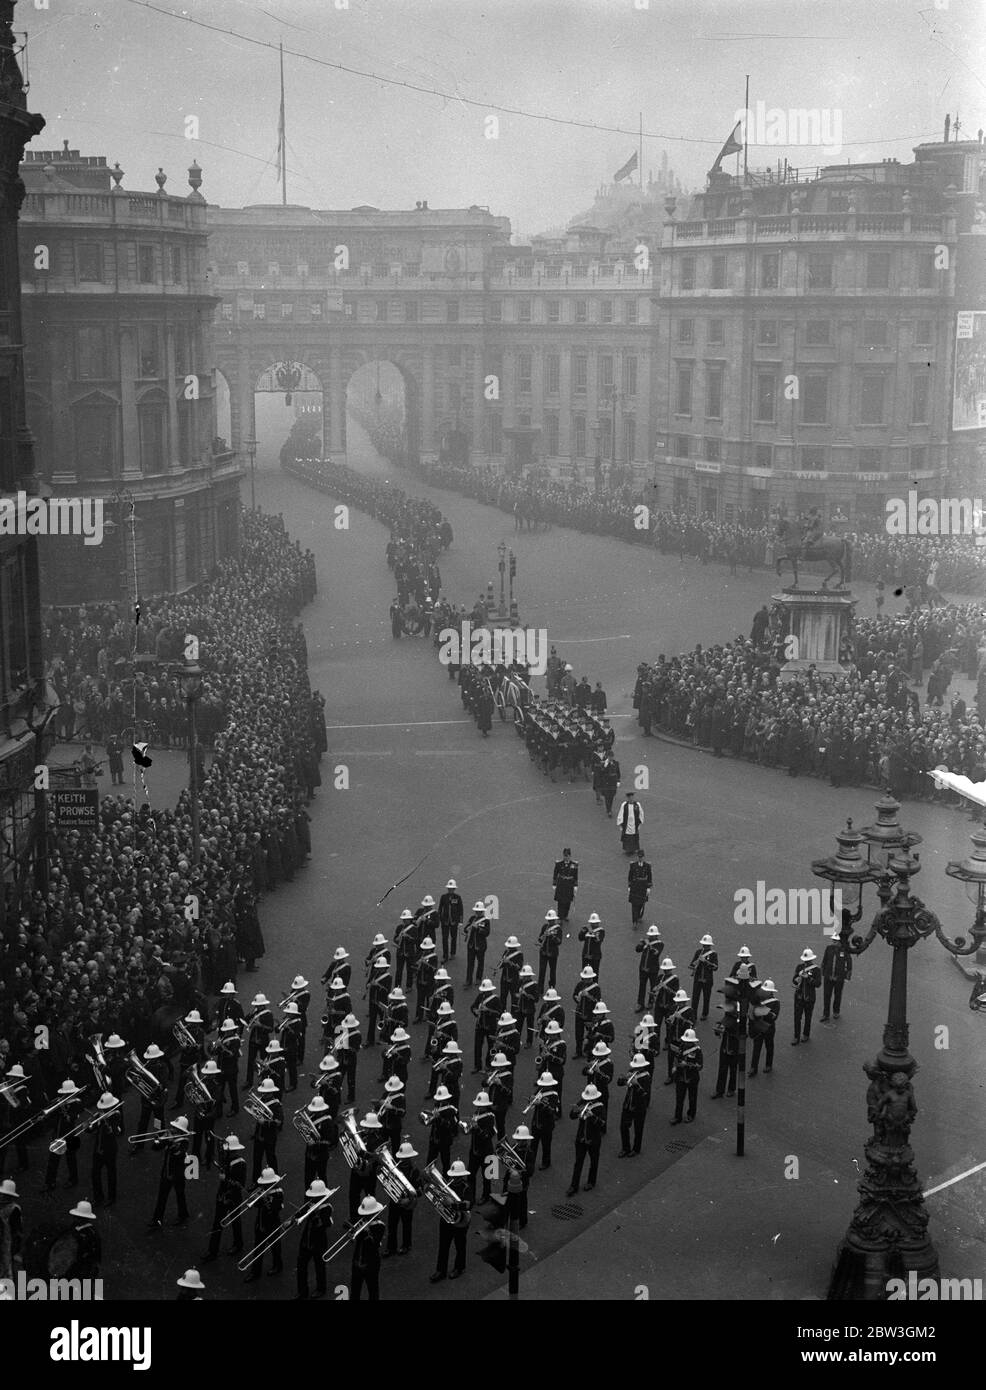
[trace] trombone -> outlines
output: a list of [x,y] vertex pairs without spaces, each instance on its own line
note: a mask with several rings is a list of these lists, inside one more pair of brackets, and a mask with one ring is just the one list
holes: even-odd
[[102,1112],[88,1112],[86,1118],[68,1131],[62,1136],[55,1139],[49,1144],[49,1151],[52,1155],[61,1156],[66,1153],[68,1140],[94,1130],[101,1122],[121,1112],[121,1103]]
[[284,1176],[280,1175],[275,1183],[270,1183],[262,1186],[258,1185],[238,1206],[221,1219],[220,1225],[225,1228],[241,1217],[250,1209],[258,1203],[265,1194],[276,1191],[282,1190],[281,1186],[284,1180]]
[[37,1123],[45,1119],[70,1101],[75,1099],[75,1096],[61,1096],[50,1105],[25,1120],[21,1124],[10,1131],[0,1139],[0,1149],[15,1141]]
[[15,1077],[5,1083],[0,1083],[0,1097],[13,1109],[19,1108],[21,1103],[17,1093],[21,1091],[27,1091],[27,1079],[22,1080]]
[[90,1050],[87,1055],[96,1083],[101,1093],[105,1092],[108,1088],[106,1069],[107,1062],[102,1043],[103,1034],[97,1033],[91,1037],[89,1046]]
[[340,1253],[349,1243],[354,1241],[373,1224],[379,1224],[377,1216],[368,1216],[357,1222],[350,1230],[343,1233],[326,1251],[322,1256],[323,1262],[328,1263]]
[[531,1110],[545,1099],[547,1093],[540,1090],[535,1092],[521,1113],[524,1115],[528,1114]]
[[165,1129],[160,1129],[136,1134],[128,1137],[127,1141],[129,1145],[134,1147],[146,1143],[150,1143],[161,1138],[165,1133]]
[[[305,1210],[300,1206],[293,1216],[281,1221],[278,1226],[245,1255],[237,1264],[238,1270],[244,1271],[255,1261],[264,1255],[287,1234],[293,1226],[300,1226],[316,1211],[328,1204],[330,1199],[340,1188],[328,1189],[327,1194]],[[266,1191],[276,1190],[269,1187]]]

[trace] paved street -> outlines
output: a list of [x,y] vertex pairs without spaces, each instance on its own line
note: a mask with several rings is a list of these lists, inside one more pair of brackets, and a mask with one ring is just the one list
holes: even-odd
[[[879,940],[857,963],[839,1022],[814,1028],[810,1046],[791,1050],[791,975],[805,944],[822,953],[822,930],[735,926],[732,895],[741,887],[812,887],[809,860],[835,850],[834,832],[850,815],[859,826],[875,820],[873,791],[841,788],[639,737],[629,698],[640,658],[723,640],[748,629],[752,613],[772,590],[769,577],[659,555],[611,539],[561,530],[516,536],[510,517],[404,476],[392,480],[413,494],[431,496],[452,521],[456,540],[441,562],[445,593],[470,605],[494,570],[501,536],[518,554],[521,621],[545,628],[563,656],[607,689],[624,779],[640,764],[650,769],[643,842],[655,870],[655,891],[644,922],[656,921],[682,974],[701,934],[713,933],[724,974],[740,945],[748,943],[762,975],[775,979],[782,1003],[775,1070],[749,1084],[750,1157],[739,1175],[731,1151],[732,1105],[711,1101],[717,1053],[711,1018],[699,1026],[706,1062],[696,1125],[673,1129],[661,1055],[640,1161],[617,1161],[620,1091],[614,1091],[597,1189],[577,1197],[569,1220],[552,1215],[569,1185],[573,1126],[567,1117],[556,1133],[553,1167],[532,1180],[525,1262],[543,1263],[538,1296],[590,1296],[585,1281],[566,1289],[555,1253],[573,1239],[585,1242],[606,1212],[629,1202],[635,1224],[654,1220],[654,1255],[647,1269],[627,1271],[628,1288],[647,1282],[654,1297],[701,1297],[712,1250],[689,1233],[689,1204],[707,1233],[709,1205],[718,1201],[723,1257],[762,1272],[772,1257],[770,1243],[746,1249],[730,1212],[743,1211],[772,1237],[784,1212],[785,1297],[820,1297],[836,1242],[852,1211],[866,1125],[864,1062],[879,1046],[889,984],[890,952]],[[467,905],[494,892],[501,906],[487,958],[488,973],[512,931],[536,965],[535,937],[551,898],[551,864],[567,843],[581,864],[581,886],[558,976],[567,1010],[581,957],[574,930],[595,909],[607,927],[601,979],[617,1028],[616,1072],[624,1072],[637,982],[619,836],[585,783],[549,782],[534,768],[509,724],[481,739],[428,642],[390,637],[386,528],[354,511],[349,532],[332,529],[333,501],[259,461],[259,505],[283,513],[290,533],[316,552],[320,593],[304,616],[313,684],[326,695],[330,745],[312,815],[313,861],[261,906],[268,952],[257,975],[240,977],[241,997],[257,986],[276,1002],[299,969],[314,983],[308,1066],[318,1061],[319,980],[337,944],[353,952],[355,983],[373,932],[390,932],[400,911],[455,877]],[[934,941],[917,946],[910,958],[911,1046],[919,1062],[914,1152],[928,1188],[982,1162],[982,1019],[967,1009],[969,988]],[[111,1297],[117,1270],[147,1277],[152,1296],[170,1296],[174,1279],[202,1250],[215,1196],[212,1176],[190,1187],[193,1226],[144,1239],[127,1190],[135,1185],[126,1172],[120,1215],[102,1218]],[[953,935],[971,920],[971,906],[943,873],[947,860],[967,854],[969,821],[958,811],[908,803],[902,819],[924,837],[919,889]],[[412,1255],[384,1262],[381,1288],[384,1299],[482,1298],[497,1290],[502,1278],[476,1259],[474,1230],[465,1278],[434,1291],[428,1283],[437,1244],[437,1216],[424,1200],[417,1205]],[[986,1174],[979,1173],[928,1202],[947,1275],[982,1272],[981,1217]],[[243,1290],[229,1260],[203,1268],[211,1295],[283,1298],[292,1295],[294,1247],[289,1239],[285,1276]],[[417,1120],[427,1082],[421,1027],[415,1028],[408,1126],[423,1163],[427,1134]],[[281,1148],[289,1204],[300,1200],[300,1138],[287,1126]],[[471,1052],[472,1031],[461,956],[451,965],[462,1046]],[[376,1053],[362,1054],[357,1077],[360,1109],[380,1094]],[[512,1125],[533,1089],[533,1052],[520,1053]],[[382,466],[350,421],[350,464],[378,472]],[[336,1225],[344,1218],[347,1171],[337,1153],[329,1177],[340,1184]],[[563,1108],[577,1100],[581,1062],[568,1061]],[[146,1209],[159,1160],[143,1158]],[[333,768],[349,769],[349,790],[333,790]],[[466,1065],[462,1114],[478,1088]],[[609,1279],[621,1256],[607,1229]],[[338,1283],[348,1279],[348,1251],[332,1268]],[[791,1154],[800,1160],[796,1184],[783,1171]],[[375,905],[395,881],[411,874],[379,907]],[[288,1113],[311,1093],[287,1096]],[[799,1211],[809,1241],[799,1250]],[[861,609],[871,611],[872,597],[860,588]]]

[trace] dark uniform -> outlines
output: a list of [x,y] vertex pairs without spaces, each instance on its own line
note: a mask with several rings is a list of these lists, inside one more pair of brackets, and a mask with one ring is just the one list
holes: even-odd
[[556,914],[546,918],[540,930],[537,942],[539,955],[539,966],[537,982],[538,995],[543,992],[545,977],[547,974],[549,987],[555,987],[557,967],[562,934],[562,928]]
[[[224,1146],[220,1157],[221,1176],[217,1191],[214,1218],[207,1250],[200,1258],[200,1262],[211,1262],[218,1257],[223,1228],[222,1221],[244,1201],[246,1194],[246,1181],[247,1173],[245,1153],[242,1148],[230,1149]],[[230,1223],[233,1244],[231,1253],[238,1254],[243,1250],[242,1215]]]
[[602,1137],[606,1131],[606,1121],[602,1101],[584,1100],[570,1111],[570,1118],[577,1121],[575,1144],[575,1157],[572,1175],[567,1195],[572,1196],[578,1189],[586,1157],[590,1160],[586,1190],[591,1190],[596,1183]]
[[106,1116],[95,1125],[92,1156],[91,1181],[94,1202],[101,1203],[103,1199],[102,1177],[105,1172],[108,1205],[115,1203],[117,1191],[117,1161],[119,1140],[124,1128],[122,1105],[105,1112]]
[[541,1154],[541,1170],[549,1169],[551,1165],[551,1153],[554,1128],[561,1114],[561,1103],[555,1087],[543,1088],[539,1086],[535,1094],[531,1115],[532,1144],[528,1157],[529,1165],[532,1171],[540,1148]]
[[752,1058],[749,1075],[754,1077],[758,1072],[761,1053],[765,1051],[765,1074],[772,1071],[777,1020],[780,1012],[780,1001],[775,997],[764,996],[762,1003],[754,1006],[750,1029],[753,1040]]
[[711,945],[700,945],[693,956],[690,966],[693,977],[691,1004],[695,1017],[699,1017],[698,1008],[699,1000],[702,999],[702,1011],[700,1016],[704,1021],[708,1016],[714,977],[719,965],[717,953]]
[[[280,1227],[284,1201],[283,1192],[271,1183],[269,1189],[255,1206],[254,1247]],[[275,1274],[282,1272],[283,1268],[282,1241],[276,1241],[270,1249],[271,1263],[270,1273]],[[259,1279],[263,1269],[264,1256],[262,1255],[250,1261],[244,1282],[250,1283]]]
[[[632,1067],[627,1077],[618,1079],[617,1084],[626,1087],[620,1119],[621,1157],[640,1154],[644,1124],[651,1097],[651,1074],[647,1067]],[[633,1136],[631,1144],[631,1128]]]
[[631,908],[632,923],[636,926],[643,918],[645,909],[653,883],[652,867],[646,859],[638,857],[628,868],[628,898]]
[[[703,1065],[703,1056],[699,1042],[683,1041],[676,1056],[674,1068],[674,1077],[676,1089],[676,1100],[675,1115],[671,1123],[676,1124],[686,1117],[688,1122],[694,1121],[696,1114],[699,1082]],[[686,1098],[688,1102],[688,1115],[683,1118],[683,1111]]]
[[[306,1188],[306,1202],[293,1219],[295,1224],[301,1227],[296,1263],[297,1300],[309,1299],[308,1265],[313,1265],[315,1280],[315,1298],[322,1298],[326,1292],[326,1264],[322,1258],[328,1247],[328,1235],[332,1225],[333,1206],[309,1183]],[[312,1189],[316,1195],[308,1196],[308,1189]]]
[[659,936],[647,936],[635,946],[635,950],[641,956],[638,965],[638,992],[635,1012],[643,1012],[648,996],[651,992],[660,972],[660,964],[665,946]]
[[150,1225],[153,1229],[162,1225],[168,1198],[171,1191],[175,1192],[179,1225],[188,1220],[188,1211],[185,1196],[187,1146],[192,1136],[170,1126],[159,1138],[153,1141],[153,1148],[165,1146],[156,1204]]
[[458,930],[463,921],[464,913],[463,900],[457,891],[448,889],[440,897],[438,907],[438,918],[442,942],[442,964],[456,956]]
[[554,897],[560,922],[566,922],[576,893],[579,877],[579,864],[571,859],[566,850],[562,859],[555,862],[553,873]]
[[463,934],[466,947],[466,987],[470,987],[475,979],[477,982],[483,978],[484,964],[490,930],[490,922],[484,907],[481,911],[474,909],[464,927]]
[[[464,1272],[466,1260],[466,1236],[471,1214],[468,1191],[471,1178],[467,1175],[446,1178],[448,1183],[462,1204],[462,1211],[453,1224],[440,1219],[438,1253],[435,1272],[431,1277],[431,1282],[438,1282],[448,1277],[457,1278]],[[454,1246],[455,1258],[452,1272],[448,1273],[448,1260]],[[443,1165],[447,1170],[450,1165]]]
[[821,1021],[828,1021],[831,1014],[839,1018],[844,985],[852,978],[852,953],[844,939],[840,938],[829,943],[823,954],[821,971],[823,983],[823,1010]]
[[816,963],[812,960],[799,963],[792,981],[794,988],[794,1033],[793,1046],[802,1040],[809,1041],[812,1017],[815,1005],[817,990],[822,983],[822,974]]

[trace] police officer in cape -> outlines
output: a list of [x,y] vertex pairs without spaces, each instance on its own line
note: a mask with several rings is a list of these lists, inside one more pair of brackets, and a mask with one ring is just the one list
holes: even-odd
[[567,922],[572,903],[577,892],[579,877],[579,864],[571,858],[571,847],[563,847],[562,858],[554,863],[552,879],[554,887],[554,900],[557,906],[559,922]]

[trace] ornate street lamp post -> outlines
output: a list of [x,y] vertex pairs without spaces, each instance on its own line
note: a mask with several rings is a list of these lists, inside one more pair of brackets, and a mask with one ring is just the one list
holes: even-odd
[[507,549],[505,541],[501,540],[497,547],[498,559],[499,581],[500,596],[499,597],[499,616],[504,616],[506,612],[505,585],[505,576],[506,564],[505,560]]
[[[912,1269],[918,1278],[938,1277],[938,1256],[928,1233],[928,1218],[909,1140],[916,1109],[912,1081],[918,1064],[909,1051],[907,1012],[907,962],[910,948],[933,933],[956,956],[973,954],[986,938],[982,917],[978,915],[969,944],[964,937],[948,940],[937,917],[910,891],[910,880],[921,870],[918,858],[907,853],[921,838],[902,829],[898,819],[899,805],[889,793],[877,804],[878,820],[859,835],[850,824],[838,837],[839,851],[834,857],[812,861],[812,872],[836,888],[859,894],[859,906],[852,919],[862,916],[862,885],[874,882],[881,904],[865,938],[855,934],[846,944],[855,956],[863,953],[879,935],[893,950],[889,1004],[881,1051],[874,1062],[862,1066],[871,1083],[867,1091],[867,1115],[874,1132],[865,1144],[866,1166],[859,1183],[859,1200],[833,1268],[828,1294],[830,1300],[885,1300],[889,1278],[906,1276]],[[869,853],[865,862],[858,850],[864,840]]]

